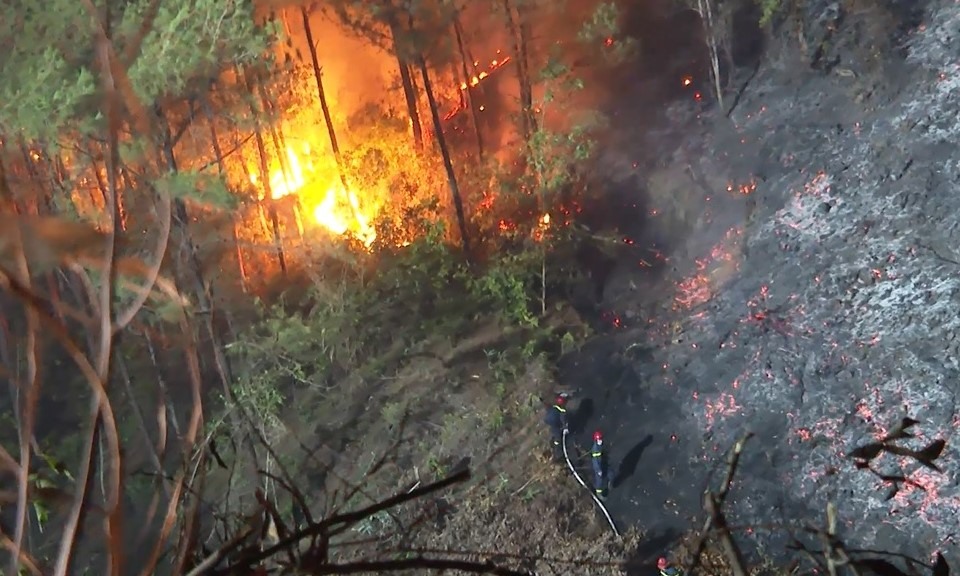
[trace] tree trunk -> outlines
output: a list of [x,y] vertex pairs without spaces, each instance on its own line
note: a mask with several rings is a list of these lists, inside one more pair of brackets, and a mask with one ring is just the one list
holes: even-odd
[[[64,195],[70,194],[64,183],[63,174],[59,172],[55,163],[44,151],[31,152],[21,139],[20,146],[26,167],[32,181],[37,188],[35,213],[40,216],[46,215],[56,216],[58,211],[53,199],[54,192]],[[61,303],[59,276],[57,270],[52,270],[42,276],[49,290],[49,297],[53,313],[60,322],[64,323],[63,307]]]
[[272,194],[271,185],[269,181],[269,170],[265,148],[259,125],[255,129],[255,137],[259,156],[261,176],[260,182],[265,192],[263,202],[267,203],[275,245],[276,254],[281,270],[282,275],[285,277],[287,273],[287,269],[283,244],[280,232],[280,226],[275,201]]
[[471,257],[471,252],[463,202],[447,145],[442,129],[442,125],[436,101],[433,93],[425,60],[422,56],[417,56],[417,63],[420,71],[432,118],[438,146],[441,154],[448,181],[449,186],[455,209],[461,237],[461,244],[465,256],[469,261]]
[[[203,316],[203,323],[210,338],[216,371],[220,379],[224,397],[232,403],[236,403],[231,386],[233,380],[222,337],[215,325],[215,311],[213,287],[206,286],[197,249],[192,240],[189,229],[189,218],[185,201],[177,197],[174,201],[174,222],[179,231],[183,246],[187,251],[187,261],[186,270],[181,270],[179,275],[193,285],[193,291],[197,301],[197,307],[206,312]],[[161,116],[163,131],[163,153],[167,171],[173,173],[178,173],[178,165],[171,145],[169,125]],[[257,465],[257,456],[254,444],[248,434],[243,434],[241,441],[249,452],[252,459],[250,464],[255,475]],[[237,415],[232,422],[237,432],[245,429],[243,420]]]
[[[220,145],[214,117],[212,111],[209,101],[204,97],[201,102],[202,109],[207,121],[210,130],[211,142],[214,152],[219,175],[224,178],[226,177],[226,170],[223,153]],[[231,223],[232,240],[237,258],[238,268],[241,284],[242,293],[247,293],[247,278],[243,253],[240,246],[239,237],[237,227],[237,217],[232,215]]]
[[[287,276],[287,267],[284,248],[280,231],[280,224],[269,176],[269,166],[262,133],[262,124],[258,113],[251,102],[251,112],[255,118],[255,138],[258,150],[260,169],[260,183],[264,191],[264,201],[267,205],[272,227],[276,253],[283,277]],[[248,91],[252,91],[253,87],[250,77],[238,70],[237,75],[243,77]]]
[[143,334],[147,349],[149,355],[157,378],[159,402],[165,407],[164,419],[172,425],[174,435],[178,442],[181,440],[181,432],[174,402],[169,393],[161,368],[157,359],[156,351],[149,333],[145,329]]
[[453,24],[454,30],[461,61],[462,72],[466,89],[462,91],[466,98],[466,104],[470,110],[471,123],[475,133],[478,153],[479,158],[482,162],[484,155],[484,147],[476,105],[471,80],[472,76],[469,71],[467,54],[463,37],[462,25],[459,18],[459,14],[455,13],[453,17]]
[[415,145],[418,150],[423,150],[423,132],[417,104],[417,94],[409,67],[409,60],[404,54],[404,50],[401,45],[403,32],[400,27],[395,15],[388,10],[387,23],[390,29],[394,44],[394,50],[397,61],[409,116]]
[[520,92],[521,120],[521,132],[526,141],[535,133],[537,123],[533,108],[532,93],[532,83],[529,70],[528,43],[530,34],[528,18],[518,6],[516,18],[514,17],[513,6],[510,0],[502,0],[504,10],[510,31],[514,41],[514,48]]
[[312,65],[316,83],[318,96],[329,138],[332,152],[334,156],[341,182],[346,190],[347,188],[346,176],[342,166],[342,160],[336,132],[326,97],[322,81],[322,72],[309,19],[309,13],[306,7],[302,6],[301,11],[306,38],[308,42]]
[[[171,489],[171,483],[164,473],[161,456],[157,448],[151,440],[144,413],[134,393],[129,373],[122,353],[113,358],[116,363],[117,373],[123,385],[124,392],[127,397],[137,425],[143,437],[147,457],[158,476],[166,496],[169,497]],[[162,438],[158,440],[160,446],[165,446],[166,438]]]

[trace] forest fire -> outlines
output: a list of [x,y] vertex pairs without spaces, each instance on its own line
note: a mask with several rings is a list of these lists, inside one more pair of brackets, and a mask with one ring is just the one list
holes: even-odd
[[[470,88],[477,87],[480,83],[491,75],[505,66],[513,60],[509,55],[502,56],[502,50],[497,50],[495,59],[491,60],[486,70],[479,71],[470,78],[469,82],[461,82],[459,86],[461,92],[465,92]],[[461,94],[460,102],[451,110],[444,115],[444,121],[447,121],[456,116],[466,108],[466,102]],[[480,69],[481,61],[473,62],[474,69]],[[482,111],[485,108],[481,105],[478,110]]]
[[[316,224],[337,236],[351,235],[369,248],[377,237],[376,231],[371,222],[372,216],[364,213],[359,199],[355,192],[344,187],[337,176],[333,175],[326,176],[318,174],[311,160],[309,145],[304,146],[304,163],[293,149],[288,145],[285,151],[286,160],[283,164],[272,166],[269,175],[269,189],[273,199],[277,200],[293,195],[310,211]],[[250,170],[250,180],[253,185],[258,185],[259,178],[256,171]],[[324,187],[324,181],[330,182]]]
[[[477,86],[481,80],[482,80],[498,69],[502,67],[511,61],[511,56],[506,56],[499,59],[500,50],[497,50],[498,59],[492,60],[488,70],[480,72],[470,78],[470,87]],[[460,90],[465,90],[469,87],[466,82],[462,82],[460,86]],[[480,62],[474,62],[474,67],[479,67]]]

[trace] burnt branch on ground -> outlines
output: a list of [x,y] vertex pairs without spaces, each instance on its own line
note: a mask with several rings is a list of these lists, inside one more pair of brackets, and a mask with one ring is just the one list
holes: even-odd
[[[425,497],[469,480],[472,475],[468,467],[437,481],[393,496],[356,511],[340,513],[318,521],[308,521],[306,525],[291,531],[281,530],[275,543],[268,545],[262,532],[258,535],[255,530],[249,529],[200,561],[188,575],[192,576],[249,573],[268,563],[307,574],[343,574],[402,571],[418,568],[426,570],[457,570],[468,573],[513,576],[526,576],[530,572],[514,570],[497,565],[490,561],[476,562],[459,559],[430,557],[426,555],[405,558],[338,563],[330,562],[327,554],[332,536],[377,514]],[[257,498],[268,522],[279,522],[279,515],[266,499]],[[286,557],[286,561],[279,561],[280,556]]]
[[713,492],[708,488],[704,494],[704,506],[707,516],[701,534],[694,549],[694,554],[684,572],[690,572],[699,565],[700,559],[707,547],[708,536],[715,531],[735,576],[746,576],[747,572],[744,565],[743,554],[733,539],[722,510],[737,470],[744,445],[754,435],[748,431],[741,439],[737,441],[728,455],[725,478],[718,492]]
[[[813,526],[804,524],[758,527],[765,530],[781,530],[789,533],[791,540],[788,549],[797,552],[818,571],[831,576],[846,574],[854,576],[949,576],[950,568],[945,558],[938,551],[932,564],[908,555],[894,552],[851,548],[846,544],[838,530],[837,504],[831,500],[826,507],[826,518],[823,526]],[[729,525],[723,511],[729,489],[735,477],[743,447],[752,434],[748,433],[735,444],[727,456],[726,474],[719,490],[715,492],[708,488],[705,492],[703,506],[707,516],[702,529],[691,544],[692,555],[684,567],[684,572],[691,574],[698,568],[703,568],[702,559],[711,538],[715,538],[730,572],[737,576],[744,576],[752,571],[744,560],[744,555],[731,534],[735,531],[742,531],[744,527]],[[884,453],[907,458],[933,471],[943,473],[935,461],[941,456],[946,445],[945,439],[937,439],[918,449],[906,447],[901,442],[917,437],[909,430],[920,422],[910,417],[905,417],[879,440],[858,446],[848,453],[858,470],[867,470],[886,482],[893,484],[894,489],[887,499],[892,498],[900,485],[920,486],[902,474],[886,474],[877,470],[871,463]],[[800,566],[798,558],[794,563],[794,569]]]
[[934,440],[918,450],[904,446],[898,442],[915,438],[914,434],[910,431],[919,421],[909,417],[903,417],[900,422],[878,441],[866,443],[858,446],[848,453],[848,457],[852,459],[857,469],[868,471],[885,483],[892,487],[885,496],[885,500],[891,500],[899,491],[901,486],[906,485],[921,489],[925,488],[901,473],[886,473],[877,469],[874,463],[883,453],[901,457],[905,457],[935,472],[943,472],[935,462],[942,454],[947,442],[943,439]]

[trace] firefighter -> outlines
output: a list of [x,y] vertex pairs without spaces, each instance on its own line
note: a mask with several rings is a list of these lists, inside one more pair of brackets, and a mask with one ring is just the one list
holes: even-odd
[[547,412],[545,418],[545,423],[550,427],[551,433],[553,458],[555,462],[560,462],[564,461],[562,444],[563,440],[563,433],[568,430],[567,401],[566,395],[561,394],[556,397],[553,404],[547,408]]
[[606,491],[606,474],[603,450],[603,436],[601,431],[598,430],[593,433],[593,441],[591,453],[591,461],[594,474],[594,482],[595,494],[600,498],[604,498]]
[[659,571],[660,576],[682,576],[683,572],[681,568],[671,565],[665,557],[660,557],[657,562],[657,566]]

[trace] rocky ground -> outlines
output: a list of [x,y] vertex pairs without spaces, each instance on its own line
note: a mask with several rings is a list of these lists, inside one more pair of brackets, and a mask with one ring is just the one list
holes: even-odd
[[[621,126],[636,126],[603,154],[611,173],[628,173],[617,189],[634,217],[623,222],[627,255],[607,283],[604,300],[611,329],[567,363],[564,378],[593,401],[593,415],[580,433],[582,442],[595,425],[606,429],[620,477],[609,502],[618,519],[646,529],[651,556],[697,516],[704,483],[722,467],[722,455],[746,429],[755,433],[733,492],[736,524],[768,525],[792,518],[821,518],[828,500],[837,501],[849,540],[871,547],[920,553],[956,552],[960,494],[955,436],[960,365],[960,250],[954,250],[960,235],[960,154],[956,147],[960,101],[960,4],[950,0],[911,3],[905,12],[894,2],[880,14],[856,7],[867,2],[805,2],[805,50],[785,32],[782,45],[769,46],[758,69],[736,75],[725,108],[734,108],[727,118],[713,106],[688,98],[653,116],[637,92],[616,108]],[[891,488],[844,457],[853,446],[875,438],[905,414],[921,421],[916,447],[936,437],[947,440],[940,474],[887,454],[877,461],[878,469],[908,477],[891,500],[883,500]],[[763,541],[772,548],[786,543],[780,531]]]

